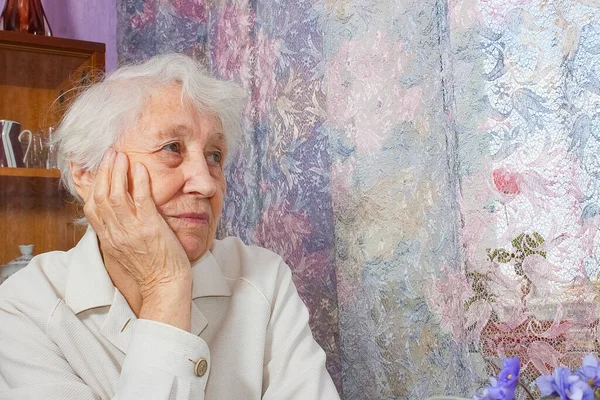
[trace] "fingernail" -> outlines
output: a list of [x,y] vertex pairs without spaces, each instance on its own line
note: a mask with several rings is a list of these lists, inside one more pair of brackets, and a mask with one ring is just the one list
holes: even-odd
[[135,172],[138,173],[142,171],[142,165],[138,162],[136,162],[134,168],[135,168]]
[[111,157],[114,152],[115,151],[111,148],[109,148],[105,153],[103,157],[103,160],[107,160]]

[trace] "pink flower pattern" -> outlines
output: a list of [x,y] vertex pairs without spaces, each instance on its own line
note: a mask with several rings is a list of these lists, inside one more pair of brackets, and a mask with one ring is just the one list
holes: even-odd
[[523,362],[523,380],[559,365],[578,366],[584,353],[595,350],[598,322],[596,300],[600,269],[597,257],[600,251],[600,145],[598,107],[600,51],[600,14],[593,0],[542,3],[525,0],[372,1],[312,0],[255,1],[125,0],[119,3],[119,18],[125,28],[119,41],[124,62],[171,49],[201,56],[217,76],[238,81],[247,90],[249,102],[244,121],[249,131],[228,172],[228,195],[224,211],[222,234],[232,234],[277,252],[292,267],[297,288],[310,309],[313,333],[328,355],[328,367],[344,398],[426,398],[433,394],[471,395],[480,379],[481,365],[500,364],[503,357],[518,354]]

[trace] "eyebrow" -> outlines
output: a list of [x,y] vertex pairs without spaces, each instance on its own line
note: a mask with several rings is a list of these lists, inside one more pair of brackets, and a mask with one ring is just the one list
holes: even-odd
[[217,132],[213,134],[214,139],[217,141],[221,141],[226,142],[226,137],[223,133],[219,132]]
[[161,139],[176,137],[180,137],[187,136],[191,133],[189,127],[185,125],[178,124],[172,125],[166,129],[158,131],[158,138]]
[[[177,124],[169,126],[165,129],[158,131],[158,140],[160,141],[171,138],[180,138],[191,135],[192,131],[187,125]],[[218,131],[211,135],[210,141],[217,142],[227,143],[227,139],[223,132]]]

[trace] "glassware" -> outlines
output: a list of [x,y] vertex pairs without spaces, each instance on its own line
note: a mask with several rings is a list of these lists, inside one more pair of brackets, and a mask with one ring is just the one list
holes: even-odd
[[35,12],[38,17],[39,15],[39,19],[42,23],[43,31],[41,35],[49,36],[53,36],[52,30],[44,10],[43,7],[41,0],[31,0],[31,3],[33,3],[36,11]]
[[0,30],[27,32],[31,34],[52,36],[52,31],[49,24],[42,5],[41,0],[7,0],[3,11],[0,17]]
[[26,133],[29,133],[29,138],[25,152],[24,159],[24,163],[26,168],[45,168],[44,148],[41,133],[33,134],[28,131],[23,131],[19,137],[19,141],[24,145],[23,138]]
[[58,152],[57,145],[53,143],[52,139],[54,132],[54,128],[50,127],[48,130],[48,139],[46,149],[47,149],[46,160],[46,169],[58,169]]
[[1,143],[0,144],[0,165],[6,167],[24,167],[24,159],[21,139],[23,135],[32,133],[28,130],[21,131],[21,125],[19,122],[7,120],[0,120]]
[[22,255],[18,257],[2,267],[0,270],[0,283],[7,279],[8,277],[24,267],[27,266],[33,257],[34,245],[33,244],[29,245],[18,245]]

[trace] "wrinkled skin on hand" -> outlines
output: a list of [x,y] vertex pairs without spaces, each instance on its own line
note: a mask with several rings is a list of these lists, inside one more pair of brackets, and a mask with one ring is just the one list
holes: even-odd
[[130,185],[128,174],[129,160],[125,154],[109,150],[104,157],[85,200],[84,213],[98,236],[105,261],[107,257],[122,267],[138,284],[142,298],[149,297],[157,286],[177,281],[191,281],[190,262],[181,244],[174,233],[157,210],[150,193],[150,182],[147,170],[142,164],[136,162],[131,175],[133,179]]

